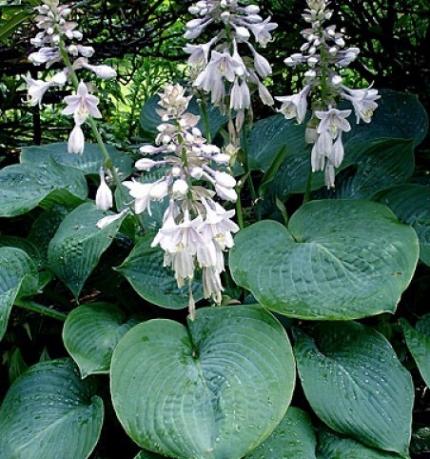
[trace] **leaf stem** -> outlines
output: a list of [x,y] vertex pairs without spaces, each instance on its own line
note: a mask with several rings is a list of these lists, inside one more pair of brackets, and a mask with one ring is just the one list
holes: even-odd
[[30,300],[20,299],[15,299],[14,305],[20,308],[40,314],[44,316],[52,318],[61,321],[66,321],[67,315],[58,311],[54,310],[50,308],[39,304]]

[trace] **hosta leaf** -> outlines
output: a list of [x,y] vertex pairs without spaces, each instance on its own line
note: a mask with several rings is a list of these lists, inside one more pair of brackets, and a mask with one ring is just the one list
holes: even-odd
[[[424,108],[415,96],[391,91],[383,91],[380,105],[371,124],[356,125],[352,115],[350,120],[353,130],[344,137],[345,159],[338,173],[336,191],[329,196],[348,197],[356,199],[369,198],[379,191],[403,183],[411,176],[414,169],[414,149],[425,137],[428,127],[428,118]],[[291,194],[302,193],[306,191],[310,166],[310,146],[304,143],[305,125],[297,126],[293,120],[285,120],[280,114],[256,123],[252,132],[250,142],[249,161],[253,169],[267,171],[272,168],[281,150],[285,148],[284,161],[276,167],[277,172],[268,186],[264,190],[265,199],[262,204],[266,213],[274,212],[276,198],[284,200]],[[311,190],[318,190],[324,186],[324,178],[322,173],[312,174]]]
[[166,458],[155,453],[150,452],[146,451],[142,451],[133,459],[166,459]]
[[26,253],[20,249],[11,247],[0,247],[0,341],[6,332],[8,322],[12,307],[18,295],[29,295],[36,292],[38,285],[38,273],[36,265]]
[[407,184],[390,189],[383,193],[378,199],[392,209],[399,219],[405,223],[411,225],[417,232],[420,242],[420,258],[422,262],[430,266],[430,187],[416,184]]
[[[138,242],[128,257],[120,267],[115,269],[125,277],[139,295],[147,301],[158,306],[169,309],[182,309],[187,307],[189,303],[189,293],[188,286],[179,289],[172,270],[168,267],[163,267],[163,252],[159,247],[152,248],[151,243],[155,235],[150,233]],[[203,298],[202,284],[197,278],[193,283],[193,295],[196,302]]]
[[71,210],[61,206],[54,206],[53,208],[43,212],[37,217],[32,226],[28,237],[29,241],[37,247],[40,254],[41,254],[43,262],[46,263],[49,244],[65,217]]
[[319,436],[318,451],[318,459],[395,459],[399,459],[400,456],[396,454],[370,448],[356,441],[349,438],[344,438],[327,431],[322,431]]
[[301,333],[298,335],[294,349],[302,384],[306,397],[314,411],[331,429],[351,437],[369,446],[407,456],[411,433],[412,412],[414,396],[414,389],[411,376],[400,363],[390,344],[383,335],[370,328],[354,322],[347,323],[324,323],[315,328],[312,338]]
[[[22,147],[21,160],[22,163],[26,163],[35,164],[44,163],[52,159],[59,164],[81,170],[85,174],[98,174],[104,162],[103,156],[97,144],[86,144],[84,152],[82,155],[71,154],[67,152],[67,143],[54,143],[49,145]],[[127,177],[132,173],[133,165],[133,161],[131,157],[124,153],[119,151],[114,147],[106,145],[106,147],[114,165],[122,177]]]
[[344,200],[325,200],[308,203],[297,211],[292,217],[287,228],[275,221],[263,221],[249,227],[237,234],[235,246],[230,253],[230,270],[237,284],[248,289],[263,306],[287,316],[305,319],[345,320],[375,315],[385,312],[394,312],[401,295],[409,284],[414,273],[418,258],[418,239],[413,229],[398,222],[389,209],[382,205],[366,201]]
[[81,172],[71,168],[60,165],[51,161],[43,164],[18,164],[6,167],[0,170],[0,217],[11,217],[24,214],[38,206],[39,204],[48,207],[57,202],[75,206],[87,197],[87,186],[85,178]]
[[120,219],[101,230],[97,228],[96,223],[107,214],[97,208],[93,203],[84,203],[66,216],[49,245],[48,252],[48,263],[56,275],[64,282],[74,295],[78,297],[86,280],[97,265],[102,255],[112,243],[121,225],[122,219]]
[[369,147],[363,151],[358,150],[354,150],[344,163],[342,168],[347,170],[342,171],[336,179],[336,186],[335,190],[331,191],[324,189],[321,194],[337,198],[352,198],[357,199],[373,197],[378,192],[392,186],[403,183],[412,176],[415,168],[414,151],[414,140],[383,140]]
[[316,459],[315,451],[316,449],[316,437],[309,415],[301,409],[290,407],[287,412],[286,416],[276,428],[270,437],[252,452],[246,456],[246,459],[267,459],[271,458],[275,459]]
[[40,268],[42,264],[42,257],[38,247],[34,244],[30,240],[15,236],[9,236],[3,235],[5,236],[0,236],[0,247],[14,247],[22,250],[27,253],[36,265]]
[[[157,127],[162,123],[161,119],[156,110],[159,108],[159,96],[153,96],[143,105],[141,113],[141,126],[149,138],[154,137],[158,134]],[[210,105],[207,109],[208,123],[212,137],[214,137],[218,133],[222,126],[226,124],[228,120],[227,116],[223,115],[217,107]],[[188,111],[201,117],[201,119],[198,126],[206,137],[205,126],[200,108],[196,100],[194,98],[190,103]]]
[[54,360],[34,365],[11,386],[0,409],[0,459],[84,459],[89,457],[98,440],[103,422],[103,402],[95,393],[95,385],[91,382],[81,381],[77,370],[71,360]]
[[[409,94],[392,91],[381,91],[382,97],[371,124],[355,124],[353,115],[350,119],[352,130],[344,136],[344,143],[346,151],[346,161],[348,162],[351,154],[355,159],[360,158],[368,148],[382,141],[393,139],[413,140],[414,146],[420,144],[426,136],[428,129],[428,117],[425,109],[416,96]],[[281,115],[276,115],[256,122],[250,134],[249,160],[251,169],[267,171],[281,148],[285,147],[287,151],[286,161],[280,174],[288,174],[301,183],[290,184],[293,190],[305,186],[309,167],[309,149],[304,141],[306,124],[298,125],[295,120],[287,120]],[[322,175],[320,173],[315,179],[322,184]],[[297,173],[306,167],[304,175]]]
[[68,316],[63,329],[63,339],[65,347],[77,364],[80,370],[81,376],[84,378],[92,374],[108,373],[110,368],[110,362],[113,351],[121,337],[133,326],[134,322],[127,321],[124,313],[115,305],[104,303],[95,303],[80,306],[72,311]]
[[114,352],[111,369],[111,392],[115,410],[123,426],[132,439],[143,448],[166,456],[184,459],[194,458],[205,459],[240,459],[267,438],[283,418],[290,402],[295,382],[295,366],[288,338],[280,323],[269,313],[257,306],[230,307],[198,309],[195,321],[189,320],[187,327],[170,320],[151,320],[135,327],[123,337]]
[[430,387],[430,314],[428,314],[419,319],[414,329],[406,320],[402,320],[401,323],[408,348],[412,355],[416,363],[422,377],[428,387]]

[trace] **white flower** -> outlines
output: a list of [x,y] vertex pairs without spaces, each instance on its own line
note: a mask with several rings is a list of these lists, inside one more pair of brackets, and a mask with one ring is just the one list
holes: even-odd
[[210,50],[215,40],[215,38],[208,43],[199,45],[187,44],[184,50],[187,54],[190,54],[188,61],[189,64],[194,66],[207,65],[208,61]]
[[101,169],[100,174],[100,186],[98,187],[95,200],[97,208],[106,211],[113,207],[113,195],[111,190],[107,184],[105,179],[105,175],[103,169]]
[[143,158],[139,160],[135,163],[135,165],[136,169],[142,171],[149,171],[160,164],[161,163],[147,158]]
[[248,85],[243,79],[240,83],[238,78],[236,79],[232,87],[230,97],[230,108],[237,110],[241,110],[249,108],[251,104],[251,97]]
[[124,209],[123,211],[117,214],[110,215],[106,217],[105,217],[98,221],[96,226],[101,230],[105,228],[116,221],[124,217],[129,211],[128,209]]
[[103,64],[99,65],[84,64],[83,67],[91,71],[97,76],[102,79],[105,80],[116,78],[117,74],[117,72],[112,67]]
[[177,179],[174,183],[172,189],[173,197],[179,198],[180,199],[186,196],[189,190],[189,187],[186,181],[182,179]]
[[134,206],[136,215],[142,214],[145,210],[151,210],[149,209],[151,199],[150,194],[153,184],[149,183],[146,184],[134,181],[124,181],[123,184],[129,191],[130,196],[132,196],[135,200]]
[[52,82],[46,82],[42,80],[35,80],[29,75],[23,78],[27,82],[28,97],[29,97],[28,101],[31,106],[41,105],[42,100],[47,90],[52,86]]
[[74,127],[69,136],[68,143],[68,152],[72,154],[83,154],[85,146],[85,138],[81,126],[77,123]]
[[268,43],[272,40],[271,32],[279,26],[275,23],[270,22],[271,18],[269,17],[261,23],[253,24],[249,24],[248,26],[254,35],[256,40],[262,47],[266,47]]
[[269,91],[263,83],[259,82],[258,83],[258,88],[259,96],[261,100],[265,105],[272,106],[274,105],[274,100],[272,96]]
[[30,54],[28,58],[31,63],[38,66],[44,64],[48,67],[55,63],[60,61],[60,54],[57,48],[48,47],[44,47],[35,52]]
[[331,107],[328,111],[316,111],[315,114],[321,121],[318,127],[318,133],[329,132],[334,140],[340,132],[348,132],[351,130],[351,126],[347,119],[351,114],[351,110],[339,110]]
[[76,94],[71,96],[66,96],[64,100],[68,106],[61,112],[65,115],[74,115],[75,119],[81,124],[86,120],[89,115],[93,116],[95,118],[101,118],[102,116],[97,106],[99,102],[98,98],[90,94],[89,94],[87,86],[82,80],[79,84]]
[[212,267],[202,269],[202,277],[204,294],[205,298],[211,298],[218,304],[220,304],[222,300],[222,294],[223,288],[219,272]]
[[279,111],[284,115],[286,119],[291,119],[296,118],[298,123],[301,124],[304,120],[306,116],[307,108],[307,97],[311,88],[308,84],[300,93],[291,96],[279,97],[275,97],[276,101],[277,100],[283,103]]
[[370,123],[372,119],[374,111],[379,107],[376,101],[381,98],[377,90],[370,87],[366,89],[360,89],[356,90],[347,88],[346,86],[343,86],[344,92],[342,93],[342,97],[350,101],[353,105],[358,125],[361,119],[366,123]]
[[257,52],[255,50],[254,55],[254,63],[255,69],[259,75],[263,78],[265,78],[272,74],[272,69],[270,64],[266,58]]

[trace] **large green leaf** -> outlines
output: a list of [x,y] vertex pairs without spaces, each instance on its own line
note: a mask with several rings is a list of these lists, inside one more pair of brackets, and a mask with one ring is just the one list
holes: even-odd
[[54,236],[65,217],[71,210],[66,207],[57,205],[50,209],[42,212],[36,219],[31,227],[30,232],[28,236],[28,240],[37,247],[44,263],[47,263],[48,251],[49,243]]
[[106,212],[100,210],[92,203],[84,203],[66,216],[49,245],[48,252],[48,263],[56,275],[64,282],[74,295],[78,297],[87,279],[98,263],[102,255],[112,243],[121,225],[122,219],[117,220],[102,230],[98,229],[96,225],[99,220],[106,216]]
[[318,459],[395,459],[400,457],[396,454],[370,448],[354,440],[338,436],[328,431],[323,430],[319,435],[318,452]]
[[32,242],[30,240],[15,236],[9,236],[3,235],[5,236],[0,236],[0,247],[12,247],[20,249],[27,253],[33,261],[39,269],[42,265],[42,256],[37,246]]
[[422,262],[430,266],[430,187],[416,184],[407,184],[390,189],[379,196],[379,200],[389,206],[401,221],[412,226],[417,232],[420,242],[420,258]]
[[343,170],[336,179],[336,189],[329,191],[325,189],[321,194],[333,198],[352,198],[357,199],[373,197],[376,193],[384,189],[403,183],[411,177],[415,169],[414,148],[414,140],[391,139],[381,141],[372,145],[363,151],[357,150],[352,151],[348,158],[342,166]]
[[[352,115],[351,120],[352,130],[344,136],[347,163],[350,155],[357,159],[370,147],[383,141],[393,139],[413,140],[415,146],[422,142],[426,136],[428,129],[428,117],[425,109],[416,96],[409,94],[392,91],[381,91],[382,98],[371,124],[355,124]],[[297,183],[291,185],[292,189],[302,186],[306,184],[306,172],[301,180],[297,172],[303,168],[309,171],[310,154],[305,142],[305,123],[298,126],[295,120],[287,120],[281,115],[276,115],[256,122],[250,134],[249,162],[251,169],[267,171],[280,150],[285,147],[287,151],[287,158],[280,174],[286,173],[293,177]],[[322,176],[317,179],[320,183]],[[292,172],[287,171],[292,168]]]
[[[60,164],[81,170],[85,174],[99,174],[99,170],[103,165],[104,159],[99,147],[97,144],[86,144],[84,152],[82,155],[71,154],[67,152],[67,143],[55,143],[46,145],[23,147],[20,159],[22,163],[38,164],[47,162],[53,160]],[[133,161],[131,157],[111,146],[107,145],[106,147],[114,165],[122,177],[127,177],[132,173],[133,165]]]
[[18,164],[6,167],[0,170],[0,217],[11,217],[24,214],[38,206],[39,204],[47,207],[56,202],[72,205],[82,202],[87,196],[87,184],[84,175],[79,171],[51,161],[43,164]]
[[[155,235],[149,232],[145,237],[139,240],[129,256],[120,267],[115,269],[125,277],[139,295],[147,301],[158,306],[169,309],[182,309],[187,307],[189,303],[189,293],[188,286],[179,289],[172,270],[163,266],[163,252],[158,247],[152,248],[151,243]],[[201,281],[197,278],[193,283],[193,295],[196,302],[203,298],[203,291]]]
[[406,341],[407,346],[412,355],[423,378],[427,386],[430,387],[430,314],[427,314],[417,321],[415,328],[414,328],[404,319],[401,323]]
[[18,295],[28,295],[36,292],[38,285],[38,273],[36,265],[24,251],[18,248],[8,247],[0,247],[0,340],[2,339],[6,331],[12,307]]
[[[143,105],[140,120],[142,128],[146,135],[150,138],[155,137],[158,133],[157,128],[162,122],[160,117],[156,111],[160,108],[158,104],[159,100],[159,96],[153,96]],[[222,126],[226,124],[228,120],[227,116],[223,115],[217,107],[210,105],[207,110],[208,123],[212,138],[218,133]],[[196,100],[194,99],[190,102],[189,111],[194,114],[202,117],[198,126],[206,137],[205,126],[200,108]]]
[[290,407],[287,412],[286,416],[276,428],[270,437],[252,452],[246,456],[246,459],[316,459],[315,451],[316,449],[316,437],[309,415],[301,409]]
[[302,384],[306,397],[314,411],[331,429],[354,438],[366,445],[407,456],[411,434],[412,411],[414,398],[414,389],[411,376],[401,364],[390,344],[383,335],[370,328],[354,322],[347,323],[324,323],[315,327],[312,337],[299,332],[294,349]]
[[98,440],[103,422],[103,402],[95,393],[94,383],[81,381],[77,369],[70,360],[55,360],[36,364],[22,375],[10,388],[0,409],[0,459],[85,459],[89,457]]
[[230,254],[230,270],[237,284],[248,289],[263,306],[287,316],[305,319],[345,320],[375,315],[385,312],[394,312],[402,293],[410,283],[416,267],[418,258],[418,239],[413,229],[398,222],[389,209],[380,204],[366,201],[346,200],[312,201],[298,210],[290,220],[288,229],[275,221],[263,221],[249,227],[237,234],[235,245]]
[[269,313],[256,305],[198,309],[195,321],[189,320],[187,327],[170,320],[152,320],[136,326],[123,337],[114,352],[111,369],[111,392],[115,410],[123,426],[132,439],[143,448],[168,456],[183,459],[240,459],[267,438],[283,418],[291,400],[295,379],[295,367],[289,340],[281,324]]
[[142,451],[133,459],[166,459],[162,456],[158,455],[158,454],[146,451]]
[[[425,137],[428,127],[428,118],[424,108],[415,96],[391,91],[383,91],[380,105],[371,124],[356,125],[351,117],[352,131],[344,136],[345,156],[337,181],[337,189],[335,195],[343,197],[367,198],[388,187],[403,183],[412,174],[414,167],[414,159],[413,150]],[[268,211],[276,197],[286,199],[289,194],[302,193],[306,190],[310,166],[310,147],[304,143],[305,125],[298,126],[293,120],[285,120],[280,114],[256,123],[250,137],[249,161],[252,169],[267,172],[276,160],[281,149],[285,149],[283,164],[276,166],[279,170],[265,193],[266,199],[264,205]],[[323,173],[317,173],[312,175],[312,190],[321,189],[324,184]]]
[[115,305],[104,303],[94,303],[92,304],[82,305],[71,312],[68,316],[63,329],[63,339],[65,347],[77,364],[80,370],[81,376],[84,378],[92,374],[96,374],[109,373],[111,359],[113,351],[121,337],[136,323],[133,321],[128,321],[124,313]]

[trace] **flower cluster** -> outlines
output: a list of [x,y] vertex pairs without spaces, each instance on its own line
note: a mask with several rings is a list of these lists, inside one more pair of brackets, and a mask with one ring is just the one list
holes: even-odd
[[68,145],[69,153],[83,154],[85,138],[81,127],[89,116],[100,118],[101,114],[97,107],[99,99],[89,93],[89,86],[82,81],[77,80],[75,72],[81,69],[86,69],[92,72],[98,77],[104,79],[110,79],[116,77],[116,73],[114,69],[106,65],[91,65],[88,59],[94,55],[94,48],[80,44],[83,37],[82,33],[77,29],[77,23],[69,20],[72,10],[68,5],[59,5],[59,0],[43,0],[43,5],[36,7],[37,13],[36,21],[39,31],[31,42],[38,50],[30,54],[28,59],[36,66],[44,65],[47,69],[57,64],[63,63],[66,67],[56,72],[48,81],[34,79],[30,76],[25,77],[28,89],[29,103],[33,105],[40,105],[47,90],[53,87],[63,87],[69,80],[74,83],[76,92],[73,96],[66,96],[64,100],[67,106],[62,113],[74,117],[75,126],[70,135]]
[[[179,85],[168,85],[160,95],[158,113],[163,121],[158,127],[158,134],[155,145],[145,145],[140,149],[144,157],[136,162],[136,168],[141,171],[149,171],[158,168],[161,178],[148,184],[137,180],[127,181],[123,183],[134,200],[134,210],[136,214],[151,213],[151,202],[168,200],[168,206],[163,219],[163,224],[151,245],[161,247],[165,253],[164,265],[172,267],[179,287],[192,282],[197,268],[201,268],[205,298],[211,298],[217,303],[221,302],[223,289],[220,276],[225,269],[224,262],[224,252],[233,246],[232,234],[240,229],[231,219],[235,214],[234,210],[225,210],[214,198],[232,202],[236,201],[235,179],[225,170],[230,158],[216,146],[208,143],[197,126],[200,118],[187,111],[191,97],[185,95],[185,89]],[[194,302],[190,293],[190,312],[194,311]],[[107,217],[109,224],[113,217]],[[104,226],[102,220],[99,225]]]
[[282,103],[280,111],[288,119],[296,118],[299,124],[305,120],[308,106],[308,97],[312,97],[313,103],[312,109],[313,113],[307,129],[307,141],[313,144],[311,161],[313,171],[325,171],[325,179],[328,189],[335,186],[335,169],[340,166],[344,158],[343,133],[351,130],[351,126],[347,119],[351,114],[352,110],[340,110],[336,108],[338,101],[342,99],[350,101],[356,114],[357,125],[361,120],[370,124],[374,112],[378,106],[377,101],[380,97],[377,90],[370,87],[366,89],[351,89],[344,85],[340,70],[348,66],[358,57],[360,50],[354,47],[347,47],[343,31],[337,31],[335,25],[326,26],[326,21],[331,19],[333,11],[329,9],[327,0],[307,0],[308,7],[303,15],[304,20],[311,26],[303,30],[302,34],[306,41],[301,48],[300,53],[296,53],[287,58],[285,62],[288,66],[293,67],[303,64],[307,66],[305,74],[305,87],[296,95],[275,98]]
[[[189,63],[192,69],[193,85],[197,88],[211,94],[211,100],[214,105],[219,106],[225,110],[237,110],[236,130],[240,131],[244,121],[245,111],[251,108],[251,93],[253,89],[257,90],[263,103],[270,106],[274,103],[272,96],[263,82],[272,72],[271,66],[267,59],[257,52],[252,43],[253,38],[260,46],[265,47],[272,38],[271,33],[278,25],[270,21],[270,17],[264,20],[259,14],[260,10],[258,6],[254,5],[241,6],[240,0],[203,0],[190,7],[190,13],[198,17],[187,23],[185,37],[190,40],[195,40],[213,24],[214,36],[205,44],[189,44],[185,47],[185,51],[190,54]],[[249,56],[245,56],[242,51],[247,49]]]

